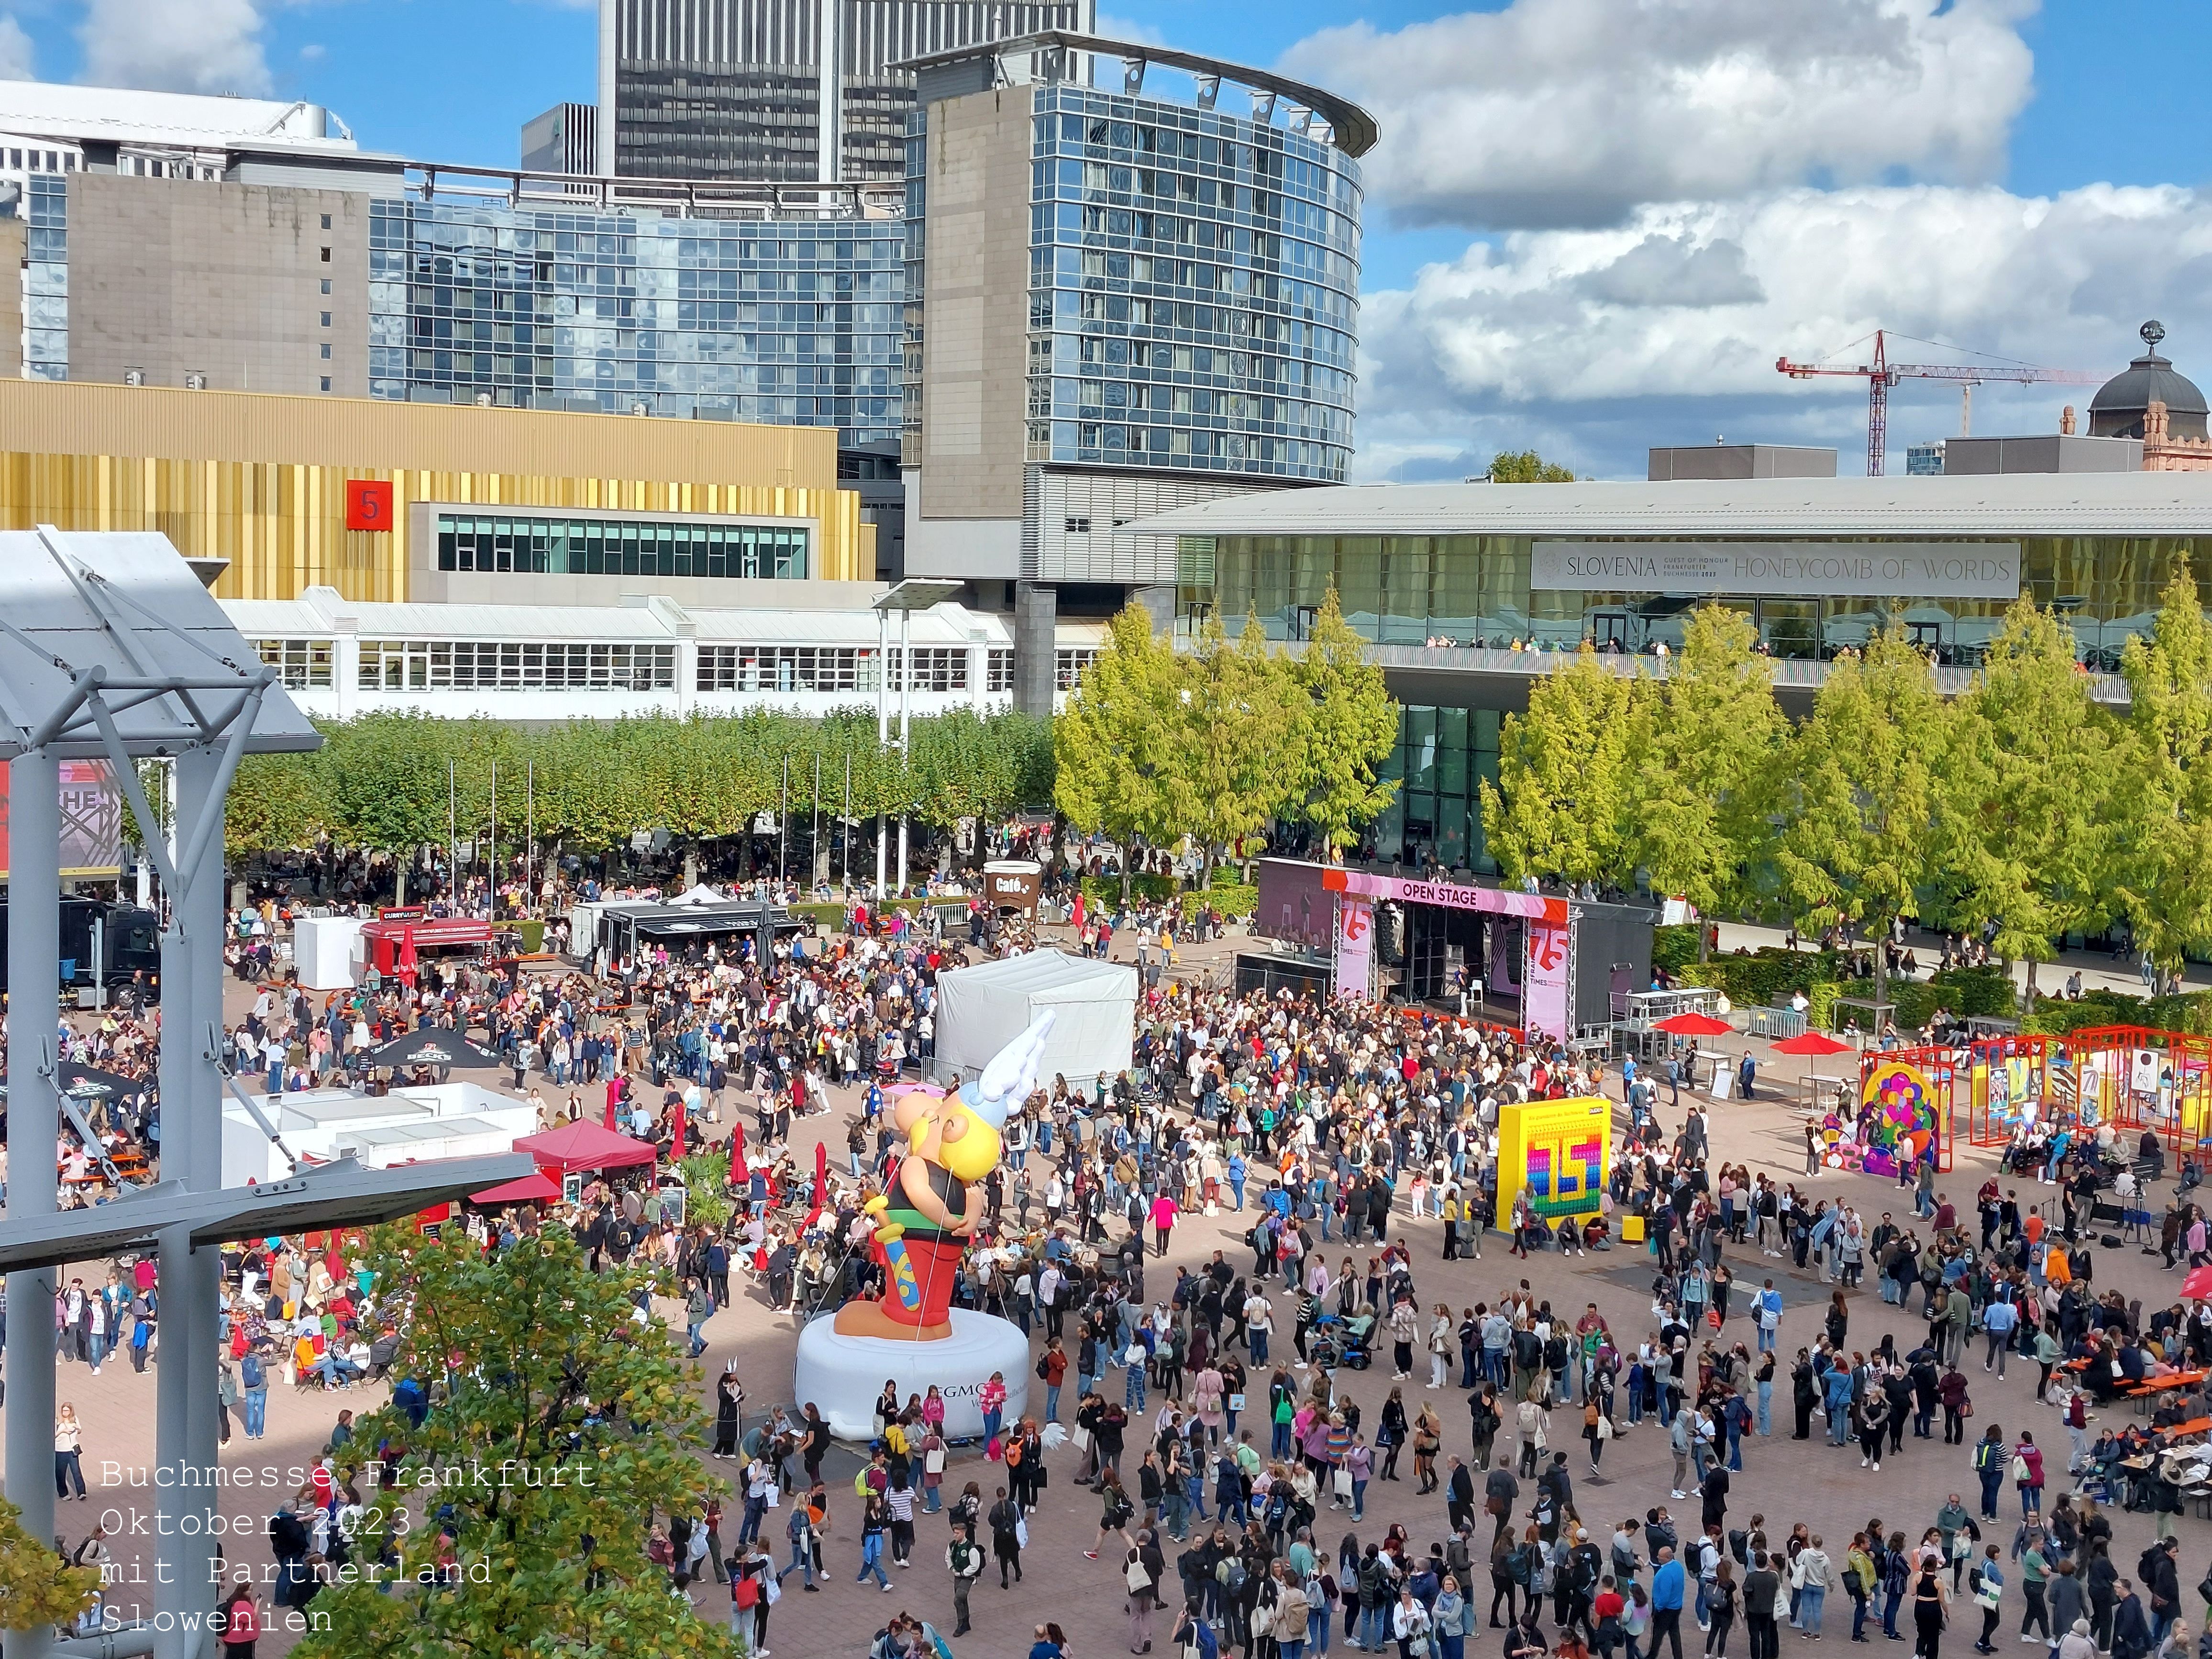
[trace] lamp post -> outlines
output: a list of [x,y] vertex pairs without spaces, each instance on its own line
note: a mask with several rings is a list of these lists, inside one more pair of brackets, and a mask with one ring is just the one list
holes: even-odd
[[[910,617],[915,611],[927,611],[959,595],[963,584],[944,580],[908,579],[893,585],[872,603],[879,618],[879,663],[878,704],[879,753],[887,754],[890,747],[889,665],[890,653],[890,618],[895,611],[899,616],[899,751],[902,763],[909,757],[912,673]],[[886,896],[887,818],[880,803],[878,815],[876,897],[879,906]],[[902,892],[906,880],[908,823],[906,805],[902,802],[899,824],[899,887]]]

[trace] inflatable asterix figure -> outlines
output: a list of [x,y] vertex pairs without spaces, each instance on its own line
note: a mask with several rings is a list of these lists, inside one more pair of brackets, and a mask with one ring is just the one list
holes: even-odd
[[1000,1161],[1003,1125],[1034,1088],[1054,1015],[1048,1011],[991,1060],[976,1079],[941,1098],[913,1092],[898,1103],[893,1121],[907,1144],[885,1192],[866,1205],[878,1223],[874,1237],[886,1268],[887,1289],[880,1300],[850,1302],[836,1315],[833,1327],[840,1334],[928,1341],[951,1335],[949,1309],[963,1250],[982,1212],[984,1180]]

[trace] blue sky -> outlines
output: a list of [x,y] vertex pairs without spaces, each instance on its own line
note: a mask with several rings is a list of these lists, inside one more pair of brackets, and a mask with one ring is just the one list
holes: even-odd
[[[1282,65],[1362,97],[1384,122],[1384,145],[1369,158],[1360,433],[1364,473],[1407,477],[1459,476],[1497,447],[1534,444],[1603,477],[1640,474],[1644,445],[1728,435],[1838,444],[1848,471],[1863,441],[1863,395],[1856,381],[1802,386],[1771,374],[1774,356],[1819,356],[1875,325],[2032,362],[2103,371],[2123,364],[2142,316],[2161,314],[2177,362],[2212,374],[2212,211],[2192,96],[2212,56],[2212,7],[2188,0],[1498,0],[1482,5],[1111,2],[1103,24],[1237,60]],[[520,121],[556,100],[593,96],[596,9],[541,0],[21,0],[0,25],[0,57],[41,77],[312,99],[340,112],[365,146],[455,162],[512,164]],[[1976,429],[2047,429],[2084,388],[1984,388]],[[1906,384],[1896,393],[1892,445],[1956,430],[1956,393]]]

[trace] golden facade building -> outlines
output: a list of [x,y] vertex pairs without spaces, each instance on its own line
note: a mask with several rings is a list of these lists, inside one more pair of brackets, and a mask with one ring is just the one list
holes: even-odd
[[758,602],[757,582],[871,581],[875,574],[874,527],[862,520],[859,493],[838,486],[835,429],[361,399],[0,379],[0,528],[161,532],[190,559],[226,561],[214,589],[224,599],[290,599],[320,586],[354,601],[609,604],[641,590],[702,605]]

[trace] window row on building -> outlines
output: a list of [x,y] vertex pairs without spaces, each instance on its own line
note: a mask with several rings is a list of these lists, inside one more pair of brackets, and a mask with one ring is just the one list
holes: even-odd
[[363,639],[360,644],[359,688],[372,690],[653,690],[675,689],[677,647],[667,645]]
[[439,568],[444,571],[800,580],[810,575],[809,531],[802,526],[726,524],[673,524],[614,520],[440,514],[437,519]]
[[[678,678],[678,648],[672,645],[362,639],[360,644],[359,690],[392,691],[425,690],[673,690]],[[698,647],[695,690],[699,692],[876,692],[878,681],[876,647],[703,644]],[[252,641],[262,660],[280,671],[282,684],[289,690],[333,690],[337,673],[335,642],[319,639],[260,638]],[[970,653],[962,647],[915,647],[912,690],[963,694],[971,689]],[[993,647],[987,653],[985,691],[994,696],[1012,690],[1013,649]],[[1060,654],[1063,690],[1073,683],[1069,658],[1095,659],[1095,650]],[[898,647],[893,647],[893,690],[898,690]]]

